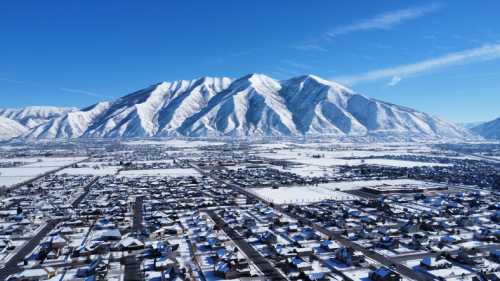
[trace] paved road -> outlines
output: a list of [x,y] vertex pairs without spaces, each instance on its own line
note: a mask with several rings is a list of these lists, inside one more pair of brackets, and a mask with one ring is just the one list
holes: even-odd
[[47,234],[51,232],[54,227],[62,220],[60,219],[56,220],[49,220],[43,227],[39,228],[33,237],[24,244],[19,249],[16,254],[15,254],[5,263],[3,268],[0,271],[0,280],[5,280],[10,275],[15,273],[19,271],[18,263],[22,262],[25,256],[32,252],[33,250]]
[[124,270],[124,281],[142,281],[144,280],[143,275],[141,271],[140,260],[137,259],[135,255],[130,255],[123,258]]
[[287,278],[279,271],[266,259],[258,252],[251,246],[247,243],[244,237],[243,237],[225,223],[225,221],[213,211],[208,211],[206,212],[217,225],[221,227],[224,231],[245,254],[248,258],[252,260],[253,262],[265,276],[274,280],[287,280]]
[[143,226],[142,222],[143,220],[142,207],[143,209],[143,197],[141,196],[137,196],[134,203],[133,210],[133,218],[132,233],[135,233],[137,237],[138,235],[139,237],[142,232]]
[[79,205],[88,194],[89,193],[92,186],[98,181],[99,177],[95,177],[88,185],[84,187],[84,192],[77,197],[71,204],[73,208],[75,208],[79,206]]
[[[48,220],[44,226],[39,228],[32,238],[20,247],[17,251],[4,265],[0,270],[0,280],[4,280],[10,275],[18,272],[21,268],[18,267],[18,264],[23,261],[25,256],[32,252],[35,247],[41,242],[44,237],[54,229],[56,225],[60,223],[64,219],[52,219]],[[85,192],[76,199],[72,204],[73,207],[77,207],[78,205],[88,193],[91,187],[98,179],[97,177],[88,184],[88,185],[84,187]]]
[[237,191],[252,198],[254,198],[269,205],[273,205],[274,208],[287,215],[298,220],[302,223],[310,226],[316,230],[334,239],[344,246],[349,247],[361,252],[366,256],[388,267],[392,267],[393,270],[406,277],[414,280],[423,281],[428,281],[432,279],[417,272],[393,259],[387,257],[367,249],[347,239],[338,233],[329,230],[316,223],[312,222],[308,219],[300,217],[294,213],[290,213],[279,205],[275,205],[253,193],[252,193],[241,187],[235,184],[221,181],[192,163],[190,163],[191,167],[195,169],[202,174],[207,176],[220,183],[225,184]]
[[[124,269],[124,281],[140,281],[144,280],[144,275],[141,269],[141,262],[134,254],[128,256],[123,259]],[[133,210],[132,234],[137,238],[140,238],[143,228],[143,223],[142,225],[143,217],[142,209],[143,207],[143,196],[137,196],[134,203]]]

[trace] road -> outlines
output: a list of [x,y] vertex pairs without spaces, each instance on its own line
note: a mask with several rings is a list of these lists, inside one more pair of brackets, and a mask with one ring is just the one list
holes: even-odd
[[91,186],[92,186],[98,181],[99,177],[94,177],[96,178],[92,179],[90,183],[84,187],[84,192],[77,197],[71,204],[72,207],[75,208],[79,206],[79,205],[88,194],[90,190]]
[[20,270],[18,263],[22,262],[25,256],[32,252],[33,250],[47,234],[51,232],[53,229],[62,219],[58,219],[56,220],[51,220],[47,221],[45,225],[39,228],[32,238],[22,245],[17,251],[4,265],[2,269],[0,269],[0,280],[6,280],[8,276],[17,272]]
[[142,232],[143,224],[142,225],[143,217],[142,211],[143,205],[143,197],[141,196],[137,196],[134,203],[133,210],[133,220],[132,231],[136,236],[140,236]]
[[213,211],[206,211],[206,212],[218,226],[222,228],[224,231],[232,240],[259,269],[265,276],[274,280],[287,280],[287,278],[279,271],[273,265],[251,246],[247,242],[244,237],[243,237],[233,229],[225,223],[225,221]]
[[143,281],[144,279],[144,275],[142,271],[141,270],[141,261],[137,259],[138,258],[134,255],[129,255],[125,257],[124,257],[122,261],[124,265],[124,281]]
[[[140,281],[144,280],[144,275],[141,269],[141,261],[139,261],[134,253],[123,258],[124,270],[124,281]],[[143,207],[143,197],[138,195],[135,199],[133,206],[133,217],[131,233],[138,239],[142,235],[143,225],[143,215],[142,211]]]
[[222,181],[214,177],[209,173],[201,169],[196,165],[192,163],[189,163],[191,167],[199,172],[203,175],[207,176],[222,184],[226,184],[234,190],[238,192],[272,206],[279,211],[291,217],[296,219],[305,225],[307,225],[339,242],[341,244],[346,247],[351,247],[356,250],[362,252],[367,257],[385,266],[390,267],[401,275],[414,280],[421,281],[430,281],[431,278],[417,272],[393,259],[387,257],[365,248],[349,240],[338,233],[329,230],[316,223],[310,221],[309,219],[300,217],[293,213],[289,212],[280,206],[266,200],[253,193],[252,193],[241,187],[233,183]]

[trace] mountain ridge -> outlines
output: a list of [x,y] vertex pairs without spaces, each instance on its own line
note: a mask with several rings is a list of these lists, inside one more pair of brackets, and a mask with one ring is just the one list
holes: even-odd
[[86,108],[66,113],[31,129],[19,138],[31,139],[86,138],[176,137],[230,137],[237,138],[275,136],[301,136],[305,137],[328,136],[363,136],[368,134],[419,135],[430,138],[463,138],[467,133],[453,124],[442,119],[413,109],[374,99],[358,93],[336,82],[327,80],[314,75],[303,75],[283,80],[277,80],[263,74],[252,73],[236,79],[224,77],[202,77],[197,79],[158,83],[108,102],[102,102]]
[[484,122],[478,125],[471,128],[470,130],[475,133],[487,139],[500,140],[500,117],[493,120],[486,122]]
[[16,121],[24,126],[29,128],[33,128],[47,121],[52,118],[66,114],[68,112],[77,110],[79,108],[73,107],[66,107],[44,106],[26,106],[28,107],[16,108],[0,108],[0,117],[5,117]]

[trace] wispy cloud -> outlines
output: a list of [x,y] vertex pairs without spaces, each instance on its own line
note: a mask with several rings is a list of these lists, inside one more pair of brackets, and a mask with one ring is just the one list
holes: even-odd
[[416,63],[375,70],[355,75],[351,75],[334,77],[332,79],[349,85],[353,85],[359,83],[379,80],[384,79],[393,79],[388,83],[395,85],[405,78],[411,76],[459,64],[466,64],[480,61],[484,61],[496,59],[500,59],[500,43],[495,44],[491,44],[476,48],[457,52],[449,53],[445,55],[438,57],[421,61]]
[[399,82],[403,79],[399,76],[393,76],[391,80],[386,84],[389,86],[394,86],[398,84],[399,84]]
[[348,34],[353,32],[370,30],[377,29],[389,29],[394,26],[403,22],[421,17],[430,13],[435,12],[442,8],[442,5],[438,3],[433,3],[433,4],[422,6],[409,8],[388,12],[374,16],[372,18],[346,25],[337,27],[326,33],[329,38],[340,36],[341,35]]
[[77,94],[81,94],[89,96],[101,98],[105,98],[110,99],[111,97],[103,95],[93,92],[85,90],[61,87],[59,90],[69,93]]
[[12,79],[6,78],[4,77],[0,77],[0,81],[12,83],[19,84],[25,84],[28,83],[23,81]]
[[327,52],[328,50],[324,47],[319,44],[315,43],[305,43],[307,44],[303,44],[294,46],[291,47],[297,50],[306,51],[314,51]]
[[113,97],[111,97],[90,91],[86,90],[71,88],[61,87],[57,87],[53,85],[35,82],[12,79],[3,77],[0,77],[0,81],[11,83],[19,84],[42,89],[48,89],[62,91],[68,93],[83,95],[84,95],[101,98],[111,99]]
[[[368,19],[361,20],[350,24],[335,27],[329,31],[324,33],[321,37],[299,44],[291,46],[290,47],[297,50],[308,52],[328,52],[328,42],[333,38],[338,36],[360,31],[364,31],[378,29],[389,29],[396,25],[403,23],[403,22],[419,18],[442,9],[443,5],[440,3],[433,3],[427,5],[411,7],[403,9],[382,13],[374,16]],[[379,44],[378,48],[391,48],[391,46]]]
[[286,59],[281,61],[283,63],[294,68],[300,69],[303,70],[307,70],[313,68],[309,65],[305,64],[294,61],[292,60]]

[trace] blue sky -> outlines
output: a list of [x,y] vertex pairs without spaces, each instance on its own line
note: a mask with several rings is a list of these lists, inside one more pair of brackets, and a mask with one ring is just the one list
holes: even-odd
[[78,1],[3,1],[0,6],[0,107],[19,107],[29,105],[86,106],[98,101],[116,98],[160,81],[197,78],[203,76],[226,76],[235,78],[253,72],[263,73],[278,79],[309,73],[344,83],[360,93],[386,101],[415,108],[457,122],[467,122],[489,120],[500,116],[500,23],[498,16],[500,1],[378,1],[189,1]]

